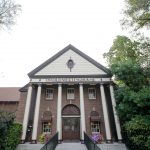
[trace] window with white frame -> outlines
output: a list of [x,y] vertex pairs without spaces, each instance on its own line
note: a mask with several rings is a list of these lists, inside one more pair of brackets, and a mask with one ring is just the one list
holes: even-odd
[[89,99],[96,99],[96,89],[94,88],[90,88],[89,87],[88,92]]
[[52,88],[47,88],[46,91],[46,99],[53,99],[54,91]]
[[98,121],[92,121],[91,124],[91,132],[94,133],[100,133],[100,122]]
[[51,123],[49,122],[43,122],[42,125],[42,129],[43,133],[50,133],[50,135],[52,130],[51,127]]
[[75,92],[74,88],[68,88],[67,91],[67,99],[75,99]]

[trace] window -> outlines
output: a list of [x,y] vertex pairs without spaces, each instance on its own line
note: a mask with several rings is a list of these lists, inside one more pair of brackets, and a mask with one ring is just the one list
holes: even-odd
[[75,93],[74,88],[68,88],[67,91],[67,99],[75,99]]
[[89,88],[88,91],[89,99],[96,99],[96,92],[95,88]]
[[42,126],[43,132],[44,133],[50,133],[51,135],[51,123],[49,122],[43,122]]
[[100,122],[98,121],[94,121],[92,122],[91,123],[91,132],[94,133],[100,133]]
[[50,88],[47,88],[46,91],[46,99],[53,99],[53,92],[54,90]]

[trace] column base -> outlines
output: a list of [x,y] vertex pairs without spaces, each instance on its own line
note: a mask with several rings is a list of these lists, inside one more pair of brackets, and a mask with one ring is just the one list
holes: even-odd
[[82,145],[83,143],[84,145],[84,140],[80,140]]
[[37,140],[33,140],[32,139],[31,144],[37,144]]
[[118,139],[118,143],[122,143],[122,139]]
[[58,144],[62,144],[62,140],[58,140]]
[[112,140],[106,140],[107,145],[108,144],[111,144],[112,142]]
[[20,143],[23,144],[25,143],[25,140],[21,140]]

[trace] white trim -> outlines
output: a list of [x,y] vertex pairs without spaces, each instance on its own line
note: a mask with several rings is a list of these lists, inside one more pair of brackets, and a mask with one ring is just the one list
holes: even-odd
[[88,78],[84,77],[83,78],[69,77],[71,78],[64,77],[60,78],[55,77],[51,78],[31,78],[31,82],[34,83],[82,83],[80,82],[84,83],[88,83],[91,84],[103,82],[109,82],[112,80],[109,78],[98,78],[86,77]]
[[62,118],[68,117],[72,118],[75,117],[73,118],[77,117],[80,117],[80,115],[62,115]]

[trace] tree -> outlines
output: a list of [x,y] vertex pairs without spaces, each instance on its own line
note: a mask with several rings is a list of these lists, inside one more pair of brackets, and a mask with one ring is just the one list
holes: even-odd
[[136,27],[134,29],[136,30],[140,28],[146,27],[150,27],[150,0],[125,0],[126,6],[124,10],[123,10],[125,18],[124,16],[124,19],[122,21],[122,25],[132,26]]
[[[150,115],[150,92],[149,80],[150,80],[148,72],[146,68],[150,67],[145,64],[146,60],[142,60],[146,58],[144,53],[146,48],[146,45],[144,49],[143,43],[137,42],[130,39],[124,36],[117,36],[117,38],[115,39],[113,44],[108,53],[105,53],[104,55],[106,59],[115,78],[115,82],[117,83],[115,92],[115,96],[117,104],[117,107],[116,107],[118,114],[120,118],[123,135],[127,145],[131,147],[129,148],[135,150],[135,149],[139,150],[143,150],[141,149],[147,150],[149,145],[149,138],[147,134],[145,132],[146,129],[148,134],[149,132],[150,134],[150,128],[146,128],[150,126],[150,117],[145,117]],[[136,126],[137,122],[143,122],[143,124]],[[132,134],[135,132],[139,132],[139,134]],[[141,118],[145,118],[143,120]]]
[[113,43],[112,47],[110,48],[109,52],[105,53],[104,54],[104,59],[105,57],[109,66],[110,66],[114,63],[118,62],[119,61],[125,61],[129,58],[132,58],[130,59],[138,61],[139,57],[140,57],[141,53],[139,49],[139,47],[140,43],[135,41],[131,41],[128,37],[124,36],[117,36]]
[[15,24],[16,20],[15,21],[16,17],[21,9],[21,5],[17,4],[12,0],[0,0],[0,29],[7,27],[7,28],[11,28],[11,26]]

